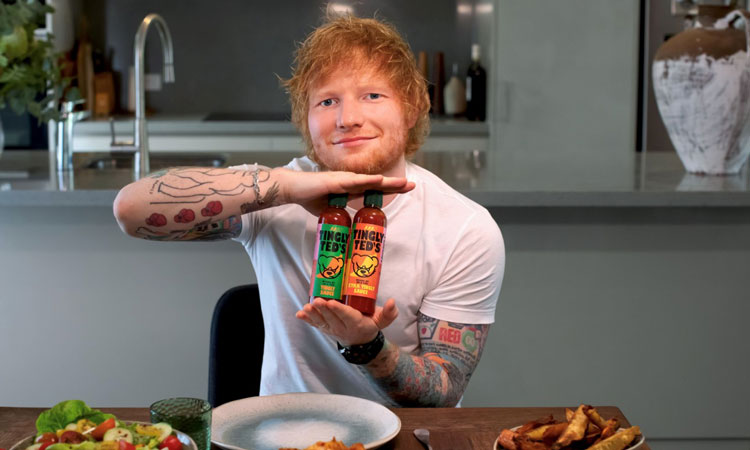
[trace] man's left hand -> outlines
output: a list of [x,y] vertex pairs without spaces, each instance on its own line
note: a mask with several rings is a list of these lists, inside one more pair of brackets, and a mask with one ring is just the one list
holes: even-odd
[[378,331],[387,327],[397,318],[399,312],[394,299],[388,299],[383,307],[376,307],[374,314],[370,317],[364,315],[357,310],[338,301],[315,298],[314,302],[306,304],[302,309],[295,314],[297,318],[306,322],[310,325],[318,328],[325,333],[335,337],[342,346],[358,345],[370,342],[377,336]]

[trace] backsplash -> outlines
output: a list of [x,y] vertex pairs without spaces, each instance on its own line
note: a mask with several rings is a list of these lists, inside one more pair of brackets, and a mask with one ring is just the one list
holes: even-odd
[[[123,0],[85,1],[74,4],[75,17],[86,15],[90,23],[90,33],[95,46],[109,57],[114,71],[118,106],[123,110],[128,104],[128,67],[133,64],[133,38],[142,18],[151,12],[161,14],[169,25],[174,45],[176,83],[162,85],[161,91],[147,93],[147,106],[157,112],[173,114],[246,113],[282,118],[288,115],[289,107],[286,95],[279,83],[278,77],[289,77],[295,47],[322,19],[328,2],[305,0],[276,0],[269,2],[238,0],[217,0],[208,2],[203,0]],[[450,77],[452,63],[459,63],[459,76],[464,77],[470,61],[470,44],[477,41],[483,46],[482,57],[486,67],[490,66],[490,52],[486,41],[491,33],[480,29],[473,13],[473,6],[483,0],[369,0],[334,3],[351,6],[356,15],[363,17],[379,17],[395,25],[407,39],[414,53],[426,50],[429,58],[431,79],[433,75],[433,58],[437,51],[445,52],[445,80]],[[146,58],[146,72],[160,73],[162,60],[158,33],[151,29],[147,43]]]

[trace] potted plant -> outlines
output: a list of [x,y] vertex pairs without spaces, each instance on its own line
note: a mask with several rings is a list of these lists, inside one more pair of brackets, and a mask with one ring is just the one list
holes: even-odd
[[[44,26],[46,14],[54,11],[52,7],[43,4],[38,0],[3,0],[0,4],[0,108],[8,107],[17,114],[30,113],[42,123],[52,120],[58,120],[60,116],[59,103],[71,79],[62,77],[59,54],[55,53],[51,40],[52,36],[48,33],[41,39],[35,38],[35,30]],[[0,122],[0,151],[2,151],[2,126]]]

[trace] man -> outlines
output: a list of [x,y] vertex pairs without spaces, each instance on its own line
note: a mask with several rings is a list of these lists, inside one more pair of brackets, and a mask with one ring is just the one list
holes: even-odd
[[[409,47],[392,27],[375,20],[346,17],[335,18],[314,31],[298,48],[293,76],[285,82],[292,101],[292,118],[307,144],[307,157],[295,159],[283,169],[249,165],[230,168],[179,168],[155,174],[124,187],[115,201],[115,214],[122,229],[130,235],[156,240],[235,239],[244,245],[258,277],[266,334],[260,395],[305,391],[353,395],[396,406],[457,406],[481,355],[494,314],[504,269],[504,246],[499,228],[485,209],[456,192],[432,174],[406,160],[415,153],[427,135],[429,102],[425,81],[420,75]],[[318,214],[330,193],[350,192],[348,210],[352,215],[362,206],[364,189],[384,190],[383,209],[388,219],[377,307],[371,318],[335,300],[308,299]]]

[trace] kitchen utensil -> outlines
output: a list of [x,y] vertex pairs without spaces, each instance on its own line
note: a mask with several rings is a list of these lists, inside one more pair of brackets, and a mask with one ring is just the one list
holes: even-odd
[[429,430],[421,428],[416,428],[413,432],[416,438],[424,445],[427,450],[433,450],[429,442],[430,436]]

